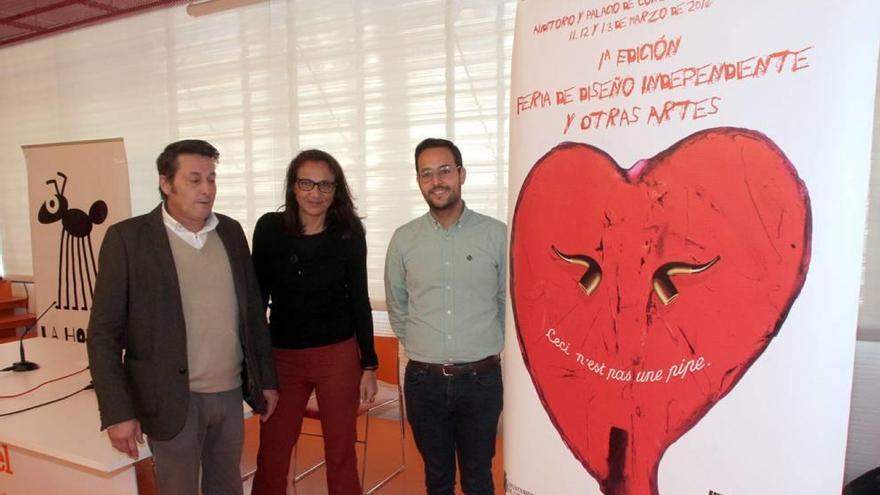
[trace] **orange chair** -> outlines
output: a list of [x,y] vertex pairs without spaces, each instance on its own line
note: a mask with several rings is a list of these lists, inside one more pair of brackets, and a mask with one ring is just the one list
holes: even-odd
[[27,312],[28,304],[28,297],[22,297],[14,296],[12,292],[12,286],[10,281],[0,279],[0,338],[3,342],[17,340],[18,336],[16,330],[19,328],[25,328],[35,323],[37,319],[35,315]]
[[[376,376],[380,386],[374,402],[370,404],[362,403],[358,412],[359,417],[364,417],[364,431],[363,438],[359,438],[355,441],[363,447],[363,453],[361,457],[360,478],[362,485],[366,482],[366,475],[368,463],[371,418],[392,408],[396,407],[400,433],[399,437],[401,460],[400,464],[382,479],[368,488],[364,487],[364,495],[372,494],[406,469],[405,451],[405,439],[403,397],[400,382],[398,339],[391,337],[375,337],[375,344],[380,366]],[[320,420],[320,412],[314,392],[308,403],[305,418]],[[295,484],[322,467],[326,461],[322,460],[294,476],[293,482],[295,490]],[[291,457],[291,473],[295,473],[297,447],[295,444]],[[301,435],[321,437],[321,433],[302,431]]]

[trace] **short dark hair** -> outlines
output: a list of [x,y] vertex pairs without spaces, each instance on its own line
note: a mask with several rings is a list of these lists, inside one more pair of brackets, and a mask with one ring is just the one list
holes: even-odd
[[304,228],[298,214],[299,205],[296,200],[295,191],[298,170],[307,162],[321,162],[326,164],[334,177],[335,185],[333,200],[327,212],[326,221],[326,230],[338,232],[342,238],[349,239],[352,234],[359,235],[364,235],[365,229],[353,203],[352,196],[342,168],[336,159],[327,152],[317,149],[310,149],[301,152],[293,158],[287,170],[285,184],[285,201],[283,213],[287,229],[295,235],[303,235]]
[[462,156],[460,150],[453,142],[446,139],[438,138],[427,138],[420,142],[417,146],[414,154],[416,171],[418,172],[418,166],[417,164],[420,154],[427,149],[436,148],[446,148],[450,150],[454,157],[455,163],[458,167],[463,167]]
[[[192,154],[210,158],[216,162],[220,156],[218,150],[212,145],[204,140],[192,139],[188,139],[174,142],[166,146],[162,153],[160,153],[156,160],[157,169],[160,176],[165,176],[167,181],[172,181],[179,167],[178,156],[182,154]],[[159,190],[162,200],[165,201],[167,197],[160,187]]]

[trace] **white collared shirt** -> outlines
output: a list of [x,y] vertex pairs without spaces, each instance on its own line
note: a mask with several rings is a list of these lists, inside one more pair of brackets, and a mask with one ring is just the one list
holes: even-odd
[[200,249],[204,246],[207,239],[207,235],[216,228],[219,222],[213,211],[206,220],[205,224],[201,230],[195,233],[189,230],[172,217],[168,212],[163,203],[162,210],[164,224],[168,230],[176,235],[189,245],[196,249]]

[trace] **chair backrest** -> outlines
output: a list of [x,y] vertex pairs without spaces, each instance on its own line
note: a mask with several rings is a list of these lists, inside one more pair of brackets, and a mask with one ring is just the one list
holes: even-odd
[[374,343],[379,362],[379,368],[377,371],[377,379],[384,382],[394,384],[399,384],[399,342],[396,337],[376,336],[374,339]]
[[8,299],[12,297],[12,289],[11,282],[7,280],[0,279],[0,299]]

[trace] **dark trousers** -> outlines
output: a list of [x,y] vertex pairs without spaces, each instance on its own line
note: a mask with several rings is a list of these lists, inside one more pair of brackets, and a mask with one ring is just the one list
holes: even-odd
[[483,372],[452,376],[445,376],[407,366],[405,377],[405,394],[407,414],[416,444],[424,460],[427,495],[454,495],[457,456],[461,476],[462,491],[467,495],[495,495],[491,470],[499,418],[502,408],[502,395],[503,389],[500,365]]
[[186,422],[182,430],[172,439],[165,441],[149,440],[155,466],[157,487],[159,495],[190,495],[199,493],[199,474],[201,466],[201,492],[205,495],[242,495],[240,464],[244,433],[241,388],[218,393],[190,393]]
[[261,424],[257,468],[252,491],[252,495],[283,495],[286,490],[291,451],[299,436],[307,403],[314,389],[319,407],[325,454],[328,491],[329,495],[359,495],[361,490],[357,469],[357,459],[355,450],[357,413],[359,402],[361,371],[357,344],[353,338],[341,343],[306,349],[273,349],[279,384],[279,402],[273,414],[267,422]]

